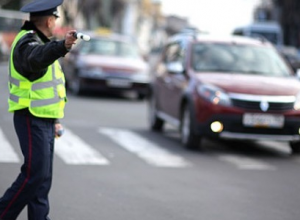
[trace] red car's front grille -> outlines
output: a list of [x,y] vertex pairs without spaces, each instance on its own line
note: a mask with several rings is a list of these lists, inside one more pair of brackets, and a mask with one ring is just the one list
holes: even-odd
[[[246,100],[232,99],[233,106],[247,110],[257,110],[261,111],[260,102],[256,101],[250,101]],[[273,102],[269,102],[268,104],[269,106],[267,110],[268,111],[279,111],[292,110],[294,106],[294,104],[293,102],[283,103],[278,102],[278,103]]]

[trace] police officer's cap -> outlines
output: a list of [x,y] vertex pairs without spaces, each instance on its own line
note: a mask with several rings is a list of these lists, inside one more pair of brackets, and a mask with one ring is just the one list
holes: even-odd
[[60,17],[58,15],[57,7],[62,4],[63,0],[36,0],[22,7],[21,10],[23,12],[30,13],[30,15],[35,16],[45,16],[52,15],[56,17]]

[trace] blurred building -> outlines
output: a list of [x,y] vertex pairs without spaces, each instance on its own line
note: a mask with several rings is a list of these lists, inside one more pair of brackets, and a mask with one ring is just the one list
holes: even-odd
[[64,25],[73,27],[77,29],[88,30],[106,29],[114,32],[126,35],[130,37],[138,42],[143,53],[147,53],[149,50],[149,43],[154,29],[161,26],[161,23],[163,18],[160,8],[161,4],[159,0],[75,0],[71,1],[65,1],[61,7],[64,15]]
[[[64,1],[61,7],[59,7],[61,19],[58,20],[57,27],[55,31],[58,37],[62,37],[65,32],[68,28],[74,28],[78,30],[107,30],[129,36],[139,44],[142,52],[146,54],[154,47],[159,48],[165,41],[167,36],[178,32],[182,29],[188,26],[188,22],[186,18],[182,18],[174,16],[165,17],[161,12],[161,4],[160,0],[67,0],[69,1]],[[0,30],[5,28],[15,32],[18,31],[25,17],[19,10],[22,6],[32,1],[33,0],[1,0],[0,5]],[[4,9],[7,14],[10,14],[10,18],[5,18],[4,13]],[[12,11],[15,13],[10,13]]]
[[165,25],[166,31],[168,35],[172,35],[177,33],[188,26],[188,22],[187,18],[177,17],[179,16],[172,16],[174,15],[166,17],[166,21]]

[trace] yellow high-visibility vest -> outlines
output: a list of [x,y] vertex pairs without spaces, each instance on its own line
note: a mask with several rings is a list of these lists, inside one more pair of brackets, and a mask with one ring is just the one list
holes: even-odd
[[32,31],[28,31],[23,30],[18,33],[13,43],[12,47],[10,59],[9,76],[9,91],[10,93],[8,101],[9,107],[8,111],[13,112],[21,109],[28,108],[31,114],[37,117],[48,118],[64,118],[64,110],[66,99],[65,78],[58,61],[56,61],[51,65],[49,66],[47,71],[44,76],[32,82],[17,72],[14,66],[13,57],[14,50],[17,43],[24,35]]

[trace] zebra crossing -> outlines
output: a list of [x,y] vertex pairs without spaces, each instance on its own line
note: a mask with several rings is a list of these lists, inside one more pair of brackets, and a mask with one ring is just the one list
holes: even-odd
[[238,169],[245,170],[276,170],[276,167],[261,161],[251,158],[239,155],[234,155],[229,154],[225,155],[221,155],[217,157],[222,161],[224,161],[235,165]]
[[0,129],[0,163],[19,163],[20,161],[20,160],[16,152],[4,135],[4,134],[1,128]]
[[[177,153],[174,153],[136,133],[132,131],[124,129],[108,128],[100,128],[95,132],[109,139],[113,143],[130,153],[134,155],[142,161],[150,166],[158,167],[179,168],[185,168],[192,167],[194,164],[187,159]],[[66,165],[86,165],[109,166],[112,162],[102,154],[99,150],[89,144],[70,129],[66,128],[63,137],[56,140],[55,155],[61,159]],[[252,158],[247,156],[237,155],[229,153],[223,153],[220,155],[214,155],[213,157],[222,162],[229,164],[237,169],[244,170],[264,170],[273,171],[277,169],[274,165],[269,164],[261,160]],[[21,163],[22,159],[14,149],[0,127],[0,163]],[[300,164],[300,160],[297,159],[293,162]]]
[[184,158],[174,154],[160,147],[155,144],[150,142],[138,135],[133,132],[124,130],[116,129],[103,128],[98,130],[99,132],[109,137],[118,144],[122,147],[130,152],[135,154],[144,160],[151,165],[155,166],[164,167],[185,167],[191,165]]
[[56,139],[56,143],[55,152],[66,164],[77,165],[108,165],[110,162],[103,156],[97,151],[90,146],[83,140],[72,132],[71,130],[67,129],[66,128],[63,138]]

